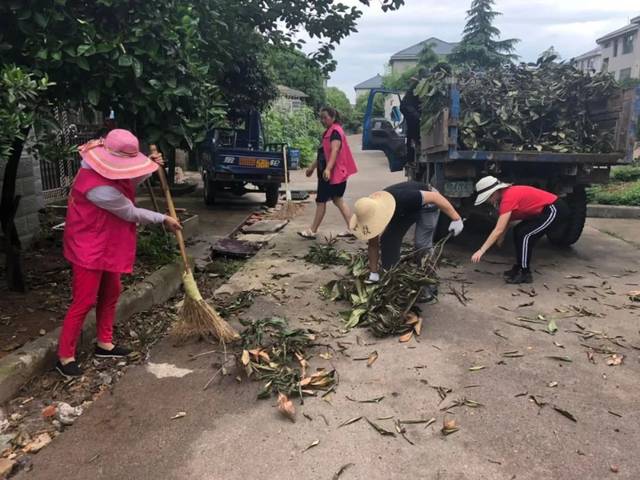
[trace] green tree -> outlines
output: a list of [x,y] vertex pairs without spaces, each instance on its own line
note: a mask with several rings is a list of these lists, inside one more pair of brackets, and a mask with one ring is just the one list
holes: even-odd
[[21,255],[21,244],[15,224],[15,218],[20,202],[20,197],[15,192],[16,180],[20,158],[26,138],[34,122],[38,110],[42,105],[42,96],[51,85],[46,77],[39,78],[18,67],[6,65],[0,69],[0,166],[5,165],[0,206],[0,224],[2,229],[4,242],[3,248],[5,252],[7,285],[10,290],[22,292],[26,291],[26,284],[22,268]]
[[520,40],[515,39],[500,40],[500,31],[494,24],[494,19],[502,13],[493,10],[494,0],[473,0],[470,8],[467,12],[467,22],[463,32],[463,38],[450,57],[450,61],[455,64],[465,64],[481,68],[498,66],[513,62],[518,56],[514,54],[515,46]]
[[320,65],[314,60],[308,57],[301,51],[294,46],[272,46],[268,48],[267,62],[272,71],[272,75],[275,82],[301,91],[308,95],[308,100],[310,105],[317,110],[325,103],[324,74]]
[[343,91],[336,87],[328,87],[326,90],[326,101],[325,105],[335,108],[339,113],[342,119],[342,124],[345,129],[351,131],[356,131],[359,125],[354,116],[354,110],[347,96]]

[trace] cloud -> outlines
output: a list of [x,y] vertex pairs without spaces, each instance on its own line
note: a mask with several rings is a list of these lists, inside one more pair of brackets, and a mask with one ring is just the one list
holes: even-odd
[[[375,0],[370,8],[363,7],[364,13],[358,23],[358,32],[353,34],[336,47],[334,56],[338,62],[337,70],[331,76],[329,84],[341,88],[354,100],[353,85],[384,71],[385,64],[393,53],[433,36],[448,41],[459,41],[466,21],[466,12],[472,0],[451,0],[447,2],[428,0],[406,0],[406,5],[396,12],[383,13]],[[503,14],[496,19],[496,26],[502,31],[502,38],[520,38],[517,51],[523,60],[534,60],[538,54],[553,45],[564,58],[571,58],[595,47],[595,39],[628,23],[629,19],[640,14],[639,0],[618,0],[614,3],[601,0],[497,0],[495,8]],[[351,5],[360,4],[355,0],[348,0],[343,2]],[[308,47],[312,49],[315,42],[309,42]]]

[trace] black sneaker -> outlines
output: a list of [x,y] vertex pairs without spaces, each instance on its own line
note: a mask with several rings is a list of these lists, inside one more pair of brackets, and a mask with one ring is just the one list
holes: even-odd
[[532,275],[530,271],[519,270],[518,272],[513,275],[509,277],[505,278],[506,284],[528,284],[533,283]]
[[75,360],[63,365],[60,361],[57,362],[55,368],[61,375],[68,379],[75,378],[82,376],[84,372],[79,366]]
[[503,272],[503,276],[506,278],[507,277],[511,277],[517,274],[520,269],[520,266],[516,264],[512,266],[512,268]]
[[125,357],[132,353],[132,350],[124,347],[118,346],[114,346],[113,349],[109,350],[104,349],[96,345],[94,355],[99,358],[120,358]]

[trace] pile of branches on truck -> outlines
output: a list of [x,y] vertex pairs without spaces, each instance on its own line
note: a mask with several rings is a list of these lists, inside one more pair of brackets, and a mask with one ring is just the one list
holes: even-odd
[[605,74],[590,75],[582,72],[569,64],[557,62],[554,56],[540,58],[535,66],[524,64],[485,69],[481,71],[465,68],[453,72],[448,64],[438,64],[416,85],[415,92],[422,102],[422,129],[427,132],[433,127],[444,108],[449,107],[453,88],[460,92],[460,108],[458,149],[465,150],[508,151],[544,151],[560,153],[611,153],[614,148],[614,131],[601,126],[591,119],[590,112],[592,105],[611,96],[619,87],[611,75]]

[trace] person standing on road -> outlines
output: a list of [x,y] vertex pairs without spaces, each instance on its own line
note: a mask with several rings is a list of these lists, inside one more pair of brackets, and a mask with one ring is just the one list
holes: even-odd
[[383,191],[376,192],[357,201],[354,206],[354,214],[350,223],[351,230],[357,238],[368,241],[368,257],[370,273],[368,281],[374,283],[380,280],[379,269],[388,270],[395,266],[400,260],[402,242],[410,227],[415,225],[415,250],[421,257],[429,253],[433,245],[433,238],[440,212],[444,212],[451,220],[449,230],[455,237],[461,233],[464,225],[460,215],[445,197],[425,183],[408,181],[389,186]]
[[533,283],[530,265],[534,247],[538,240],[549,231],[555,229],[564,224],[569,215],[569,208],[565,201],[554,194],[531,186],[513,185],[502,182],[492,176],[486,176],[478,181],[476,185],[477,197],[474,205],[478,206],[488,201],[498,210],[499,216],[495,227],[482,246],[472,257],[472,263],[479,263],[486,252],[495,244],[501,245],[511,222],[520,221],[514,230],[514,235],[516,262],[510,270],[504,272],[505,281],[510,284]]
[[[316,169],[318,178],[315,215],[311,227],[297,234],[307,239],[314,239],[326,213],[326,204],[331,200],[341,213],[348,228],[351,213],[343,199],[347,184],[347,179],[357,172],[357,166],[347,141],[346,136],[342,128],[338,111],[330,107],[323,107],[320,113],[321,122],[326,129],[322,138],[322,146],[318,149],[316,161],[306,169],[306,177],[311,177]],[[340,236],[345,236],[350,233],[346,232]]]
[[75,360],[77,344],[86,315],[96,306],[97,342],[94,356],[104,358],[126,357],[131,351],[125,347],[113,345],[113,326],[117,301],[121,292],[120,274],[132,272],[135,259],[136,245],[136,224],[162,223],[173,232],[181,229],[179,222],[171,217],[134,206],[136,186],[147,178],[163,164],[162,155],[154,154],[149,158],[140,153],[138,139],[129,131],[115,128],[103,138],[91,141],[80,147],[81,167],[74,180],[69,197],[64,233],[64,256],[72,265],[72,302],[65,316],[59,339],[57,371],[65,377],[79,377],[83,372]]

